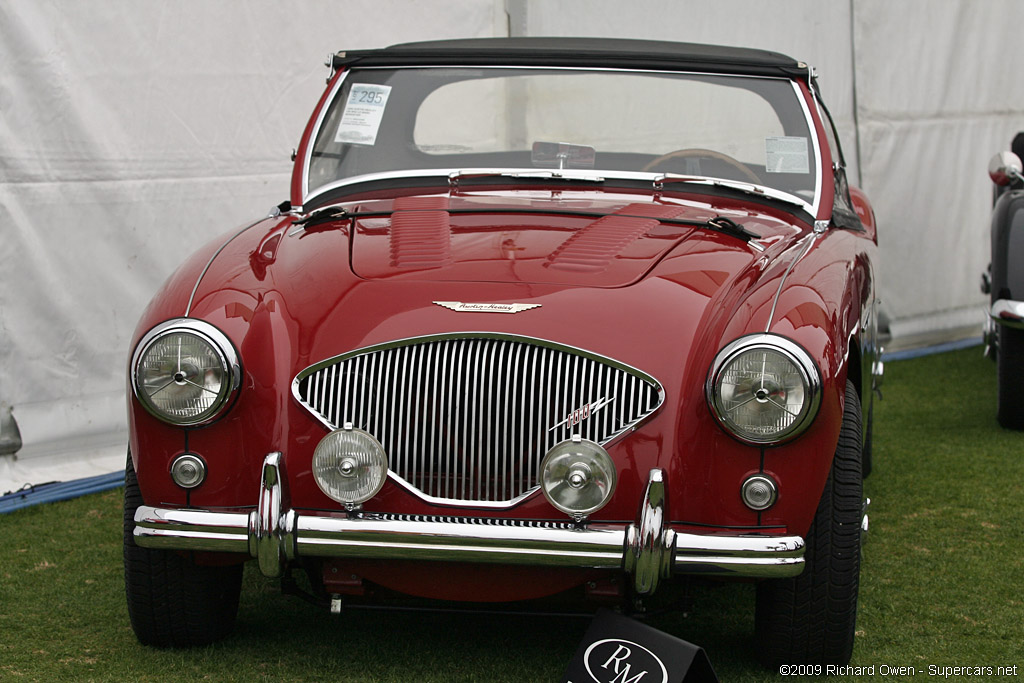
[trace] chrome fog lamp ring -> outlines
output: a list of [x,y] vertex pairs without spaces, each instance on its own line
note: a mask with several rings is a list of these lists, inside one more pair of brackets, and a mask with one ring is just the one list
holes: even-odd
[[756,334],[738,339],[725,346],[715,358],[706,383],[706,399],[713,414],[725,430],[740,441],[753,445],[772,445],[793,439],[809,427],[819,408],[821,399],[821,376],[817,365],[800,345],[784,337],[772,334]]
[[778,486],[772,477],[764,474],[756,474],[745,479],[741,487],[741,496],[745,505],[752,510],[761,512],[768,509],[774,505],[778,497]]
[[346,424],[342,429],[334,430],[322,439],[315,449],[312,461],[314,480],[323,493],[333,500],[348,506],[357,506],[372,498],[380,491],[387,477],[388,459],[384,448],[374,436],[363,430],[353,428],[351,424]]
[[192,453],[183,453],[173,460],[170,467],[170,474],[175,484],[184,489],[194,489],[204,482],[207,474],[206,464],[200,456]]
[[133,355],[131,367],[131,378],[133,393],[147,412],[165,422],[179,426],[191,426],[209,423],[221,416],[230,404],[241,383],[241,368],[237,353],[227,336],[211,324],[196,319],[182,318],[167,321],[153,328],[140,341]]
[[614,463],[605,449],[598,444],[575,435],[571,439],[561,442],[550,449],[541,462],[540,471],[541,489],[546,499],[557,509],[578,520],[603,508],[611,498],[617,484],[617,475]]

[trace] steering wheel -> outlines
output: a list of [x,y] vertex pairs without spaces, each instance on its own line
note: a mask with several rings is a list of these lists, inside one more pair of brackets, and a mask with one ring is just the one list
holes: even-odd
[[756,184],[764,184],[759,176],[747,166],[730,156],[714,150],[699,148],[689,148],[676,150],[662,155],[652,160],[642,168],[642,172],[649,172],[654,170],[659,166],[671,160],[697,157],[714,159],[722,162],[736,169],[744,179]]

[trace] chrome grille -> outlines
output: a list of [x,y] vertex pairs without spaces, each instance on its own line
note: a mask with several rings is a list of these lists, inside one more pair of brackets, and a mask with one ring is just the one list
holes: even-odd
[[472,517],[429,515],[417,515],[386,513],[372,513],[364,516],[368,519],[389,521],[431,523],[444,524],[461,524],[481,526],[495,526],[511,528],[550,529],[571,530],[578,528],[574,522],[562,522],[547,520],[512,519],[500,517]]
[[575,434],[603,444],[636,425],[660,406],[663,396],[660,384],[650,376],[615,361],[572,348],[526,337],[481,334],[425,337],[366,348],[328,360],[302,371],[293,384],[297,399],[332,430],[349,423],[374,435],[388,452],[390,471],[424,497],[448,502],[506,504],[536,488],[540,461],[550,448]]

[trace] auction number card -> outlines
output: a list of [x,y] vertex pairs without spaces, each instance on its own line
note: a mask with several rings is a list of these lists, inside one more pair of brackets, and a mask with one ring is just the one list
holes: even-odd
[[808,140],[804,137],[786,136],[766,137],[766,162],[765,169],[767,173],[792,173],[807,174],[810,170],[808,147]]
[[335,142],[368,145],[374,145],[391,90],[391,85],[357,84],[352,85],[335,137]]

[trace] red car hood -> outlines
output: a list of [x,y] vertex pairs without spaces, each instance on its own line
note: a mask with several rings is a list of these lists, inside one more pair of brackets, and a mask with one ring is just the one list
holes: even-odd
[[[613,200],[563,196],[545,199],[497,197],[460,198],[438,197],[404,197],[396,200],[359,205],[358,211],[375,216],[357,221],[352,241],[352,272],[366,280],[415,280],[543,284],[605,288],[622,287],[643,279],[665,256],[702,229],[694,226],[729,212],[704,204],[669,204],[652,202],[648,196]],[[746,212],[741,220],[770,242],[780,234],[781,222]]]
[[[788,248],[810,229],[782,211],[752,210],[751,204],[712,198],[655,200],[650,196],[603,192],[511,193],[465,197],[414,196],[345,205],[345,213],[297,226],[290,218],[255,228],[224,245],[194,293],[191,314],[219,326],[239,345],[251,371],[272,357],[266,333],[253,330],[273,321],[275,346],[288,346],[289,367],[272,364],[287,383],[304,367],[348,351],[398,339],[463,331],[506,333],[551,340],[611,357],[669,380],[683,366],[700,368],[702,374],[722,342],[754,329],[764,329],[781,276],[796,250]],[[179,316],[196,280],[185,276],[168,284],[167,308]],[[729,218],[759,237],[752,241],[706,227],[704,222],[719,215]],[[141,332],[170,315],[155,307],[142,319]],[[524,304],[528,313],[498,316],[492,305]],[[204,261],[198,257],[181,272],[198,273]]]

